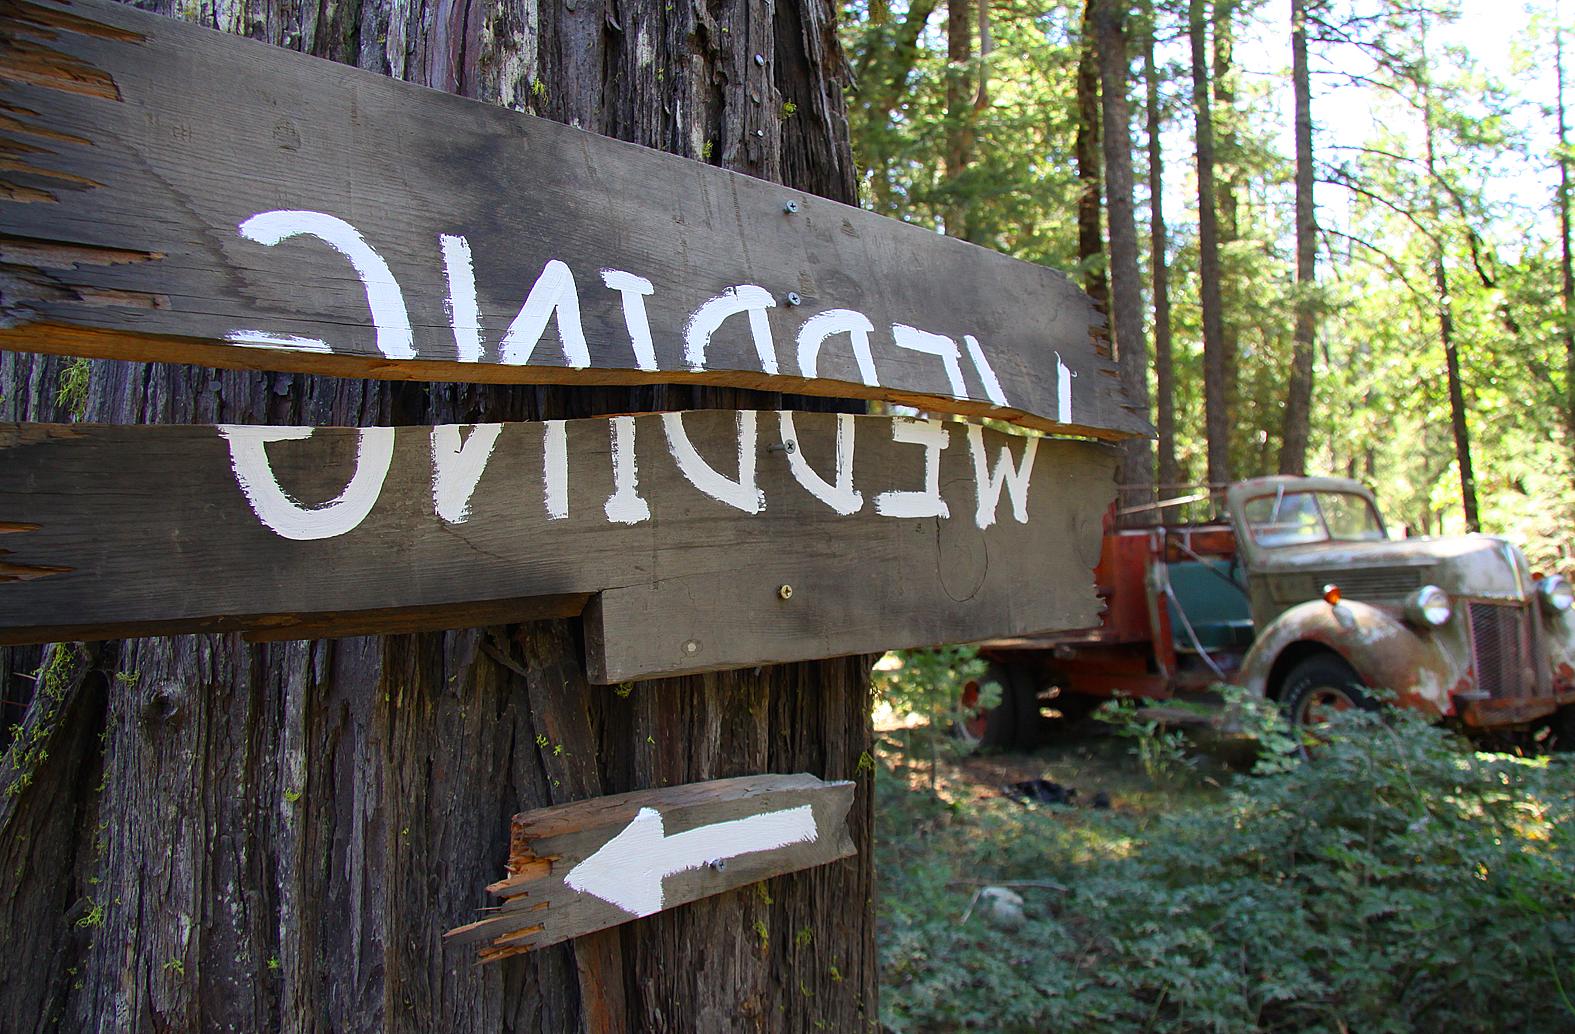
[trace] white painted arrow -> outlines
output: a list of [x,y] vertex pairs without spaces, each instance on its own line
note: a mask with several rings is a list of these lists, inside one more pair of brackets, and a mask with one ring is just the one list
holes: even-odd
[[773,850],[796,843],[815,842],[818,832],[811,805],[805,805],[707,825],[668,837],[664,835],[663,816],[655,809],[644,806],[624,829],[570,871],[563,882],[572,889],[598,897],[639,918],[662,911],[664,899],[663,880],[668,876],[747,854]]

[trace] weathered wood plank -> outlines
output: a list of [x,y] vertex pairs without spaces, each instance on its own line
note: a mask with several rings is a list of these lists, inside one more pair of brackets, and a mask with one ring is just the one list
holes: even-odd
[[699,163],[101,1],[7,0],[0,9],[0,146],[12,156],[0,164],[0,346],[19,350],[399,379],[558,383],[702,382],[842,397],[877,398],[1109,439],[1148,433],[1147,417],[1128,408],[1096,333],[1103,320],[1066,276],[912,226]]
[[708,411],[575,421],[406,428],[310,428],[0,425],[0,524],[16,529],[0,536],[0,643],[226,628],[252,629],[259,638],[360,633],[508,620],[572,612],[597,593],[587,623],[588,669],[600,682],[1077,627],[1095,623],[1099,609],[1089,573],[1098,555],[1100,517],[1114,495],[1113,451],[1096,443],[1020,437],[959,423],[851,415]]
[[487,889],[504,903],[484,918],[448,932],[450,940],[481,942],[480,955],[485,962],[541,948],[774,876],[836,861],[856,853],[845,823],[855,787],[851,782],[827,783],[811,775],[766,774],[601,797],[520,814],[513,818],[507,876]]

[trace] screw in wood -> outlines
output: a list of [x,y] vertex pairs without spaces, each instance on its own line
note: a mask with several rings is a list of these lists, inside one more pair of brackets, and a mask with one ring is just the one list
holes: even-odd
[[758,53],[754,55],[754,61],[757,66],[765,66],[766,60],[762,54]]
[[787,304],[790,306],[796,306],[800,304],[801,298],[797,292],[790,291],[786,295],[785,299]]
[[725,859],[714,859],[707,863],[714,871],[721,872],[725,869],[726,865]]
[[785,202],[784,206],[784,212],[788,214],[793,214],[799,212],[799,203],[795,200],[790,199]]
[[698,640],[693,639],[686,641],[683,645],[683,652],[688,655],[693,655],[699,652],[700,648],[700,644]]
[[784,583],[779,588],[777,593],[780,599],[786,601],[792,598],[794,591],[793,587],[789,584]]

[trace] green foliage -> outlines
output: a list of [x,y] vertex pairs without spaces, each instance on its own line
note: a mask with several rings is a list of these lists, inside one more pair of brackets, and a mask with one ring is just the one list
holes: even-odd
[[[959,705],[966,682],[984,676],[988,665],[978,656],[978,649],[967,646],[947,646],[938,648],[901,651],[888,654],[876,668],[873,678],[873,686],[877,699],[888,704],[897,712],[928,716],[934,724],[960,717]],[[993,686],[994,699],[983,704],[988,707],[999,701],[1000,686]]]
[[81,420],[85,416],[91,377],[91,362],[84,358],[73,358],[63,366],[60,372],[55,401],[58,406],[66,411],[72,420]]
[[1118,735],[1133,741],[1132,753],[1149,779],[1156,782],[1166,781],[1187,766],[1190,760],[1185,750],[1186,736],[1179,728],[1172,728],[1147,715],[1147,708],[1131,697],[1116,697],[1102,704],[1094,714],[1097,719],[1110,725]]
[[[876,700],[900,715],[917,715],[927,720],[921,732],[930,762],[930,780],[933,791],[941,743],[952,743],[949,733],[979,710],[997,706],[1001,697],[1001,685],[985,678],[988,666],[979,656],[976,648],[967,646],[948,646],[887,653],[873,671],[872,686]],[[971,681],[979,690],[965,705],[965,690]],[[914,730],[908,732],[910,748]]]
[[[1464,741],[1407,713],[1339,715],[1315,762],[1276,764],[1268,774],[1240,776],[1219,796],[1174,804],[1169,814],[1029,808],[1001,799],[973,802],[966,811],[912,791],[887,764],[877,779],[882,1020],[896,1034],[980,1028],[1004,1033],[1053,1030],[1400,1032],[1447,1029],[1557,1031],[1575,1027],[1575,803],[1573,758],[1525,759],[1474,753]],[[1004,932],[976,917],[958,924],[974,887],[982,881],[1040,881],[1045,887],[1024,889],[1030,919],[1020,931]]]

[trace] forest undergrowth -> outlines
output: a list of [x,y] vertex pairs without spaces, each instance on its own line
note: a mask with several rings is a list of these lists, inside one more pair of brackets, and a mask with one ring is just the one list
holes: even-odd
[[[1163,729],[1125,721],[1127,736],[1097,735],[1030,755],[982,756],[915,749],[912,734],[884,736],[876,776],[882,1022],[894,1034],[964,1030],[1231,1032],[1569,1031],[1575,1028],[1575,755],[1527,757],[1479,752],[1453,733],[1402,711],[1376,716],[1353,712],[1340,718],[1311,763],[1283,751],[1284,741],[1233,768]],[[1001,784],[1035,777],[1079,790],[1071,804],[1023,803],[1001,792]],[[989,885],[1004,886],[1022,899],[1021,908],[995,906]],[[1101,790],[1112,806],[1089,806]]]

